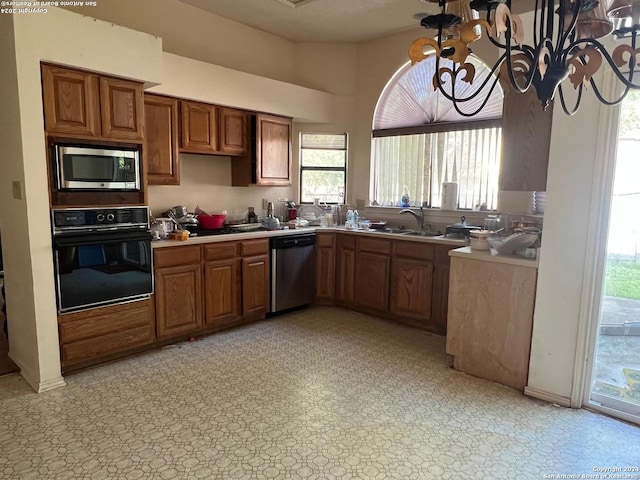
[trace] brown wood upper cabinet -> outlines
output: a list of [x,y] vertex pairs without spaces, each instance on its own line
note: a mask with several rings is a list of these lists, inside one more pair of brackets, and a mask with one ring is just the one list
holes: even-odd
[[270,186],[291,185],[291,145],[292,123],[290,118],[261,114],[256,114],[252,119],[252,132],[255,136],[255,141],[250,147],[250,152],[245,156],[232,161],[232,186],[246,186],[252,184]]
[[220,152],[229,155],[245,155],[248,151],[248,116],[244,111],[224,107],[220,107],[219,135],[220,139]]
[[218,143],[218,133],[217,118],[218,107],[214,105],[190,101],[180,101],[181,119],[181,140],[180,151],[188,153],[192,153],[213,154],[219,152]]
[[102,76],[87,72],[44,64],[41,66],[42,72],[43,99],[45,119],[45,128],[47,133],[67,136],[93,139],[98,138],[135,141],[140,141],[143,137],[143,83]]
[[148,94],[144,94],[145,125],[145,139],[146,147],[144,152],[149,184],[170,185],[179,185],[180,179],[178,140],[178,99]]
[[553,104],[544,111],[533,89],[521,94],[514,90],[506,76],[502,75],[501,83],[505,92],[503,106],[502,137],[502,153],[499,183],[500,190],[511,191],[546,191],[553,108]]

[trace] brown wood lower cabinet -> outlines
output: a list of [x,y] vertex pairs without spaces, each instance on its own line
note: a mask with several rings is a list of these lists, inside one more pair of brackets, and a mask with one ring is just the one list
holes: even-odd
[[202,270],[200,246],[179,246],[154,250],[157,336],[160,340],[190,333],[196,330],[203,325],[202,283]]
[[269,244],[267,238],[242,241],[216,242],[202,245],[191,245],[154,249],[156,290],[156,320],[159,339],[175,338],[188,335],[197,335],[244,322],[264,318],[269,309]]
[[405,241],[394,241],[391,277],[390,298],[390,310],[391,314],[403,320],[431,331],[437,330],[433,327],[431,320],[433,277],[433,264],[434,248],[433,244]]
[[383,312],[387,311],[388,306],[390,263],[390,259],[388,255],[369,252],[362,252],[358,251],[355,264],[354,293],[354,305],[364,310],[371,311]]
[[354,292],[355,260],[356,256],[355,247],[355,237],[348,235],[338,235],[336,241],[337,248],[336,261],[336,286],[335,299],[337,304],[346,307],[353,307],[354,301]]
[[155,269],[156,311],[157,333],[160,339],[174,337],[192,332],[202,326],[202,266],[197,264]]
[[[454,245],[438,245],[420,241],[392,240],[340,233],[335,235],[335,288],[334,303],[341,306],[375,314],[397,320],[437,334],[446,335],[449,268],[448,251],[458,247]],[[317,245],[317,264],[321,266],[331,262],[330,255]],[[329,295],[322,297],[317,283],[316,297],[323,299],[317,303],[331,304]],[[330,270],[324,265],[325,272]]]
[[315,303],[320,304],[332,304],[334,300],[335,274],[335,234],[331,233],[317,233],[316,239],[315,284]]
[[100,359],[105,360],[153,343],[155,339],[155,324],[153,299],[146,299],[138,301],[65,314],[58,316],[62,367],[82,366],[94,363]]
[[537,269],[534,261],[530,266],[512,265],[481,260],[455,257],[451,261],[451,292],[449,296],[449,321],[446,345],[446,352],[454,356],[454,368],[461,371],[523,390],[527,381],[537,274]]
[[248,319],[260,318],[264,318],[269,308],[269,256],[265,254],[242,259],[242,294],[243,316]]

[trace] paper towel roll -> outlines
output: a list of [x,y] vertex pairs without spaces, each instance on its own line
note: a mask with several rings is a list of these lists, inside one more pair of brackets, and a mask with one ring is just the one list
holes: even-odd
[[458,190],[458,184],[454,182],[442,182],[441,208],[443,210],[457,210]]

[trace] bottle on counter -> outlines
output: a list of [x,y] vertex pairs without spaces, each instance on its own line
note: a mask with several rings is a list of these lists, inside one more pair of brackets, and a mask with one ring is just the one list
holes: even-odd
[[254,207],[248,207],[247,218],[247,223],[257,223],[257,214],[256,216]]

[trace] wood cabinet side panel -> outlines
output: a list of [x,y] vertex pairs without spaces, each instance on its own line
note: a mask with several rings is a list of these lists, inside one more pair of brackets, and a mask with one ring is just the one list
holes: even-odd
[[553,105],[544,110],[540,104],[534,89],[521,93],[516,92],[506,79],[502,83],[505,93],[503,108],[502,139],[502,151],[499,184],[500,190],[513,191],[546,191],[547,175],[553,111]]
[[537,272],[532,268],[456,258],[452,258],[451,267],[447,340],[447,352],[455,356],[455,366],[462,371],[520,389],[524,388],[527,379]]

